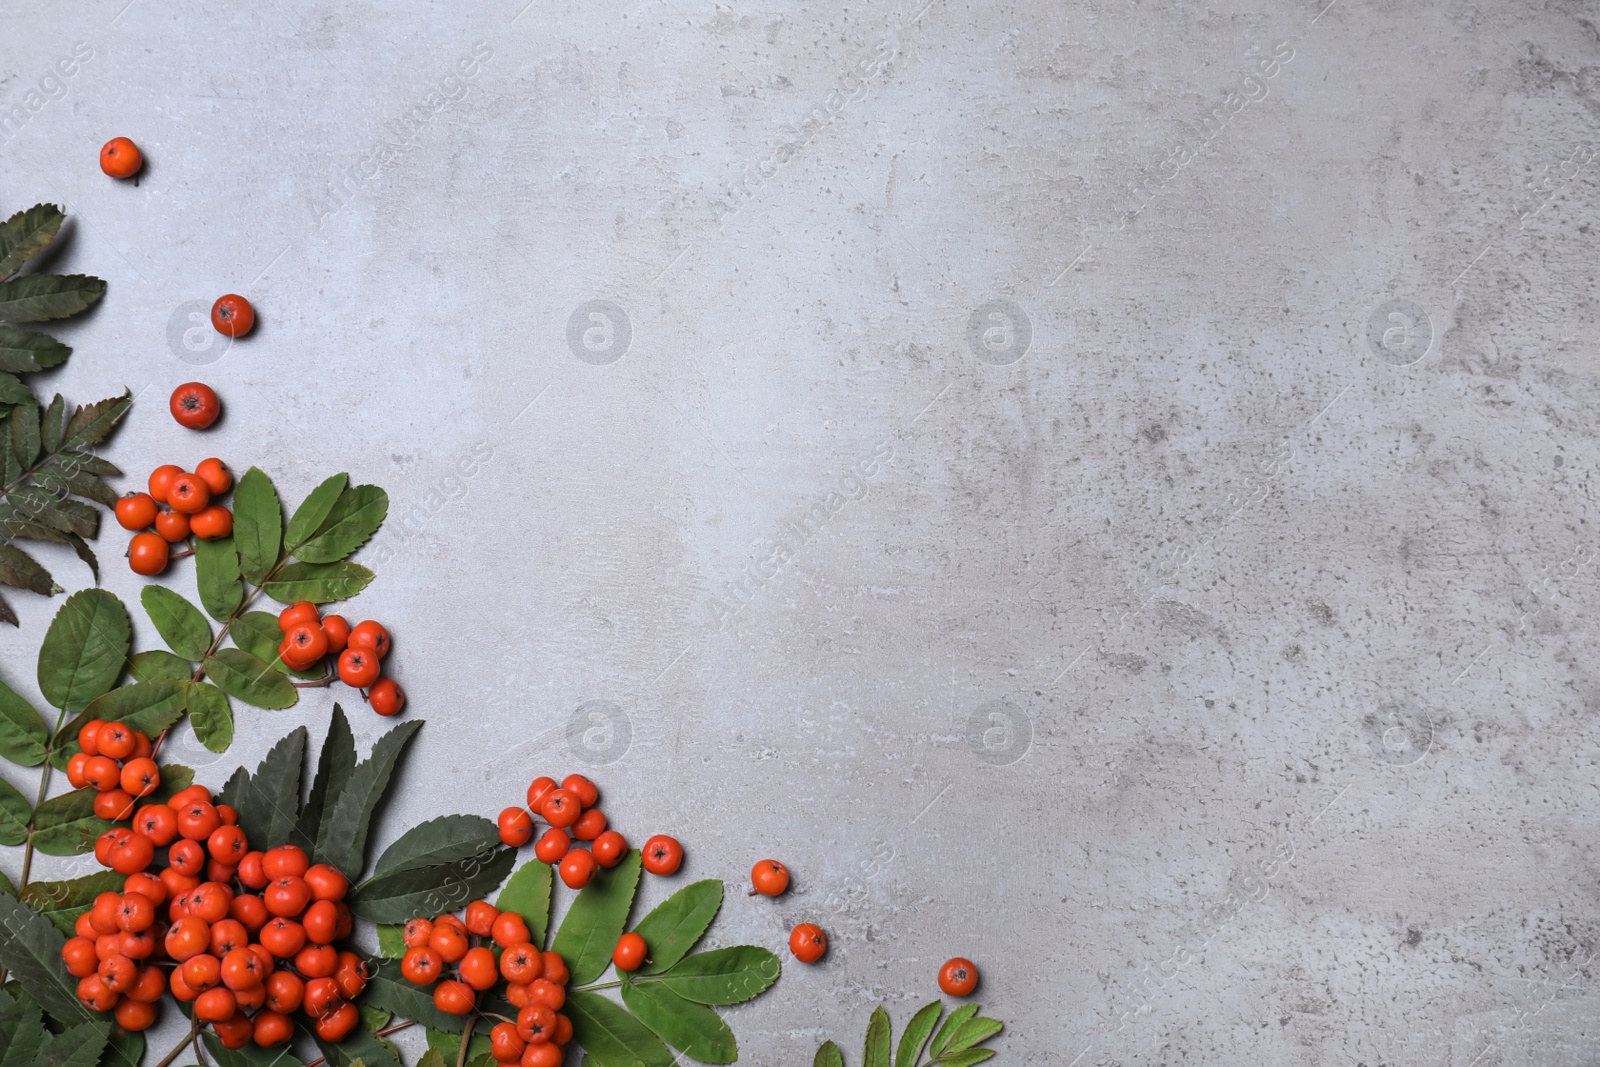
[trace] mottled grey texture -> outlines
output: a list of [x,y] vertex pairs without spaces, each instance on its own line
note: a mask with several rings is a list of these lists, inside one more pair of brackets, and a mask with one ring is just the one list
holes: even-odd
[[[428,719],[380,837],[435,814],[513,803],[532,774],[595,767],[614,824],[636,839],[671,830],[688,844],[685,877],[743,877],[767,853],[792,865],[796,889],[778,903],[731,895],[713,937],[780,946],[794,921],[818,920],[833,937],[823,966],[790,966],[773,993],[728,1014],[751,1064],[802,1063],[823,1036],[839,1037],[853,1066],[871,1005],[908,1018],[949,954],[978,960],[1006,1063],[1584,1065],[1600,1058],[1593,952],[1600,950],[1595,648],[1596,264],[1600,10],[1580,2],[879,3],[842,8],[691,3],[291,6],[112,0],[6,10],[2,104],[26,113],[0,151],[5,210],[56,199],[77,217],[56,267],[106,276],[105,306],[67,331],[78,351],[48,385],[87,401],[126,383],[141,397],[109,455],[132,472],[212,454],[267,468],[294,499],[335,468],[389,487],[394,517],[365,555],[382,573],[354,611],[389,621],[412,714]],[[243,714],[235,749],[202,773],[216,783],[298,721],[324,725],[333,697],[318,691],[291,712]],[[203,439],[173,425],[164,396],[197,375],[224,393],[226,421]],[[254,300],[262,326],[231,350],[185,317],[227,290]],[[52,605],[31,599],[21,631],[0,634],[7,679],[23,686]],[[152,160],[138,185],[103,178],[94,153],[114,134],[133,136]],[[27,94],[82,40],[94,55],[28,107]],[[108,588],[135,597],[113,530],[100,539]],[[65,584],[86,584],[83,567],[53,554]],[[358,708],[363,744],[384,725]]]

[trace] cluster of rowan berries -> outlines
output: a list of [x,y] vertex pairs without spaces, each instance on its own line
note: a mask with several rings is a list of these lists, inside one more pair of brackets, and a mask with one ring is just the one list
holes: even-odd
[[310,670],[326,657],[337,656],[337,675],[342,682],[354,688],[367,690],[366,699],[375,712],[385,716],[395,715],[406,705],[405,693],[393,679],[381,676],[381,663],[391,647],[390,634],[379,622],[366,620],[353,627],[339,614],[320,615],[316,605],[308,601],[302,601],[283,610],[279,616],[279,626],[284,635],[278,649],[279,656],[287,667],[300,671]]
[[[504,809],[497,819],[501,842],[513,848],[523,846],[534,836],[535,814],[549,826],[534,846],[536,858],[547,864],[558,865],[558,873],[568,888],[581,889],[591,881],[598,869],[615,867],[629,852],[628,842],[618,831],[607,829],[607,818],[598,807],[598,789],[587,777],[576,773],[567,776],[559,785],[547,775],[535,778],[526,792],[527,807],[514,806]],[[671,838],[652,838],[647,847],[644,866],[656,873],[669,874],[676,870],[683,852]],[[668,869],[657,870],[651,864],[649,844],[669,840],[677,855]],[[579,842],[590,845],[587,850],[577,846]]]
[[[518,1009],[516,1022],[500,1022],[489,1033],[493,1055],[502,1064],[520,1063],[521,1067],[557,1067],[563,1060],[562,1048],[572,1037],[572,1023],[562,1013],[570,974],[563,958],[555,952],[541,951],[533,944],[524,918],[512,911],[502,912],[485,900],[469,903],[461,919],[450,913],[431,919],[418,917],[406,922],[403,933],[406,950],[401,961],[401,975],[416,986],[433,986],[433,1002],[440,1011],[461,1016],[474,1010],[478,994],[495,986],[503,976],[506,982],[505,998]],[[498,959],[490,945],[482,942],[491,942],[502,950]]]
[[93,805],[96,817],[115,821],[129,818],[133,813],[135,799],[149,795],[160,787],[161,780],[160,769],[152,758],[153,746],[148,736],[119,722],[109,723],[95,718],[79,730],[78,739],[81,751],[73,755],[67,764],[67,777],[74,788],[94,787],[98,792]]
[[[253,1040],[262,1048],[286,1044],[293,1036],[292,1012],[303,1011],[324,1040],[341,1041],[360,1020],[353,999],[366,988],[366,964],[353,952],[336,950],[333,943],[349,935],[354,920],[343,900],[350,886],[345,874],[328,864],[312,864],[304,850],[291,844],[253,852],[227,805],[212,805],[204,786],[190,786],[167,804],[140,810],[139,830],[114,829],[103,835],[95,851],[102,863],[128,874],[122,893],[100,893],[61,951],[69,973],[78,978],[78,997],[92,1011],[114,1011],[117,1023],[127,1030],[144,1030],[157,1019],[157,1003],[164,991],[191,1005],[194,1018],[213,1027],[223,1045],[236,1050]],[[168,866],[157,875],[146,871],[158,843],[168,843]],[[208,860],[206,882],[197,873]]]
[[118,524],[135,533],[127,553],[132,571],[149,577],[163,573],[171,557],[171,546],[193,537],[208,540],[230,536],[234,523],[232,511],[215,501],[232,488],[233,474],[219,458],[203,459],[192,474],[173,464],[160,465],[150,474],[147,493],[130,493],[118,500],[114,510]]

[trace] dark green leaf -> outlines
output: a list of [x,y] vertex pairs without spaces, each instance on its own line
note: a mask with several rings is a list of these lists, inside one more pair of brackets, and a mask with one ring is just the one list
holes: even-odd
[[115,683],[128,656],[131,631],[126,609],[114,595],[104,590],[90,589],[73,594],[62,606],[52,621],[39,654],[38,681],[41,693],[52,706],[74,712],[80,711],[93,699],[107,692]]
[[194,772],[191,768],[173,763],[162,763],[160,767],[161,779],[159,788],[143,800],[149,803],[166,803],[179,792],[193,783]]
[[668,1044],[701,1062],[716,1064],[733,1063],[737,1058],[737,1046],[733,1033],[710,1008],[684,999],[658,983],[640,984],[625,983],[620,990],[622,1001],[647,1027]]
[[107,284],[101,279],[83,275],[56,275],[43,274],[17,277],[0,283],[0,322],[38,322],[69,317],[92,307],[104,294]]
[[410,739],[423,724],[423,720],[414,720],[393,728],[376,742],[370,756],[355,767],[336,795],[330,794],[317,836],[315,856],[318,862],[325,862],[353,875],[365,869],[365,847],[372,817],[386,790],[396,764]]
[[78,916],[90,908],[98,894],[104,892],[121,892],[126,877],[108,869],[81,877],[62,881],[32,882],[18,894],[20,900],[51,920],[70,937],[73,933],[73,924]]
[[224,785],[215,795],[215,802],[227,804],[238,809],[248,796],[250,783],[250,774],[243,766],[237,768]]
[[[0,372],[0,405],[11,405],[34,402],[31,391],[14,373]],[[0,366],[6,358],[4,343],[6,332],[5,328],[0,328]]]
[[580,1046],[602,1067],[673,1067],[675,1057],[641,1022],[610,1000],[593,992],[578,991],[568,995],[564,1012],[572,1022],[574,1043]]
[[457,1034],[463,1030],[465,1017],[446,1014],[434,1006],[431,989],[413,984],[401,975],[400,960],[368,957],[368,969],[371,976],[362,998],[362,1002],[373,1004],[394,1012],[397,1016],[413,1020],[431,1028]]
[[496,902],[496,907],[502,911],[511,911],[521,916],[528,926],[533,944],[543,949],[547,940],[551,908],[554,868],[534,858],[521,866],[502,890]]
[[29,821],[32,815],[32,808],[28,800],[7,780],[0,776],[0,845],[13,846],[23,844],[27,837]]
[[328,478],[315,489],[296,510],[289,523],[284,537],[285,545],[291,552],[313,536],[322,525],[341,495],[348,482],[348,474],[340,473]]
[[500,846],[497,825],[484,817],[473,815],[448,815],[429,820],[409,830],[388,847],[379,858],[374,869],[374,878],[403,869],[446,864],[476,856],[485,858]]
[[[430,1047],[418,1061],[417,1067],[447,1067],[447,1062],[442,1051],[430,1041]],[[456,1047],[459,1051],[459,1038],[456,1043]],[[441,1033],[443,1031],[432,1031]],[[430,1038],[433,1033],[429,1033]],[[455,1062],[451,1059],[450,1063]]]
[[283,528],[282,510],[276,491],[267,475],[254,466],[237,483],[233,496],[234,526],[233,536],[238,552],[241,572],[246,579],[258,585],[278,562]]
[[866,1032],[863,1059],[863,1067],[890,1067],[891,1027],[889,1017],[881,1006],[874,1009]]
[[238,805],[241,823],[250,841],[295,844],[309,850],[311,842],[301,837],[298,828],[300,789],[308,732],[302,725],[278,741],[261,762],[252,777],[248,798]]
[[145,585],[141,593],[141,602],[160,636],[176,654],[190,661],[198,661],[204,658],[213,638],[212,630],[203,613],[179,594],[161,585]]
[[324,676],[327,671],[319,665],[317,669],[308,671],[293,670],[283,663],[277,649],[284,636],[276,616],[266,612],[252,611],[239,616],[230,627],[229,633],[237,646],[271,665],[275,670],[295,678],[314,681]]
[[76,995],[76,980],[70,977],[62,964],[61,950],[67,938],[51,921],[10,896],[0,896],[0,966],[6,967],[22,986],[55,1020],[68,1025],[94,1020],[97,1016],[79,1002]]
[[36,1059],[36,1067],[96,1067],[109,1038],[110,1028],[106,1022],[97,1020],[73,1026],[59,1034],[46,1038]]
[[0,1067],[32,1067],[47,1031],[44,1024],[42,1010],[37,1002],[21,988],[19,983],[14,983],[7,989],[0,989]]
[[79,559],[89,566],[95,584],[99,585],[99,571],[97,559],[83,538],[76,535],[68,535],[68,539]]
[[294,550],[295,557],[307,563],[332,563],[346,558],[369,539],[381,525],[387,513],[389,499],[383,489],[370,485],[359,485],[345,489],[313,536]]
[[101,1067],[138,1067],[142,1061],[145,1048],[144,1032],[128,1032],[119,1027],[112,1027],[112,1036],[101,1058]]
[[101,478],[84,470],[68,467],[58,458],[48,469],[52,476],[58,476],[66,489],[76,495],[100,504],[108,508],[114,508],[119,499],[119,494]]
[[265,1048],[249,1043],[236,1050],[230,1050],[223,1046],[214,1031],[208,1028],[203,1033],[207,1054],[220,1067],[303,1067],[302,1061],[284,1047]]
[[637,972],[643,974],[659,973],[671,967],[684,957],[707,929],[720,908],[723,898],[723,885],[720,880],[708,879],[684,887],[650,912],[635,928],[649,946],[650,961]]
[[275,577],[262,586],[263,592],[280,603],[291,604],[304,601],[320,604],[347,599],[360,593],[375,577],[371,569],[346,561],[322,564],[299,562],[289,564],[280,569]]
[[193,668],[190,662],[164,650],[153,650],[136,654],[131,659],[129,665],[131,675],[135,681],[148,681],[161,679],[182,680],[186,681],[191,677]]
[[328,733],[319,755],[318,765],[307,801],[302,809],[300,827],[302,834],[312,841],[317,839],[329,798],[337,795],[353,773],[357,760],[353,737],[348,721],[339,704],[335,703]]
[[27,590],[45,596],[53,595],[57,588],[50,574],[29,555],[13,545],[0,542],[0,584]]
[[79,751],[76,735],[83,725],[96,718],[108,721],[122,721],[153,739],[184,715],[190,682],[171,679],[160,679],[122,686],[100,696],[61,729],[52,741],[52,764],[64,768],[68,759]]
[[257,707],[269,709],[280,709],[292,706],[297,700],[297,691],[283,675],[273,670],[270,665],[240,649],[224,647],[205,660],[204,665],[207,676],[226,693]]
[[39,408],[31,403],[13,407],[11,416],[12,450],[21,467],[25,468],[30,467],[39,454],[41,446],[39,427]]
[[355,888],[347,899],[348,905],[357,916],[374,922],[402,923],[418,915],[434,915],[460,910],[473,900],[482,899],[505,879],[515,861],[516,851],[499,846],[497,841],[493,846],[478,853],[449,863],[418,867],[406,867],[368,880]]
[[1004,1026],[997,1020],[981,1017],[972,1018],[959,1027],[951,1036],[944,1047],[941,1057],[948,1058],[948,1053],[958,1052],[971,1048],[999,1032]]
[[0,680],[0,755],[10,761],[26,767],[38,766],[46,757],[45,747],[49,740],[49,731],[38,713],[31,704]]
[[93,806],[97,791],[86,787],[47,800],[35,810],[33,841],[35,849],[48,855],[71,856],[91,851],[100,834],[113,827],[113,823],[94,816]]
[[357,1027],[344,1039],[336,1044],[317,1039],[317,1043],[330,1067],[353,1067],[358,1064],[362,1067],[401,1067],[400,1062],[390,1046],[363,1027]]
[[768,950],[754,946],[733,946],[688,956],[663,975],[661,980],[681,996],[702,1004],[727,1005],[740,1003],[763,993],[780,975],[781,965],[777,957]]
[[573,984],[580,985],[594,981],[608,966],[617,941],[624,929],[640,878],[641,855],[634,849],[614,869],[599,871],[573,902],[555,936],[553,948],[567,962]]
[[[64,442],[64,448],[74,449],[97,444],[104,440],[132,405],[132,394],[125,390],[123,394],[79,407],[74,412],[67,424]],[[116,474],[121,473],[109,464],[102,461],[97,464],[85,464],[85,468],[101,474]]]
[[942,1000],[936,1000],[922,1007],[907,1025],[899,1043],[895,1059],[895,1067],[915,1067],[932,1032],[943,1010]]
[[27,262],[45,249],[56,236],[65,218],[60,208],[51,204],[39,204],[13,215],[0,225],[0,279],[9,278],[22,268]]
[[53,454],[61,447],[65,416],[65,399],[61,394],[57,393],[43,415],[41,421],[41,444],[44,452]]
[[813,1067],[844,1067],[841,1053],[836,1044],[831,1040],[823,1043],[818,1049],[813,1062]]
[[977,1014],[980,1006],[975,1003],[970,1003],[955,1009],[939,1029],[931,1045],[931,1054],[935,1057],[942,1055],[954,1034],[969,1020]]
[[240,608],[243,596],[243,587],[239,572],[238,557],[231,537],[208,540],[196,539],[195,544],[196,579],[201,602],[207,612],[217,621],[224,621]]
[[971,1067],[994,1056],[996,1051],[992,1049],[970,1049],[963,1051],[954,1051],[945,1054],[932,1061],[940,1067]]

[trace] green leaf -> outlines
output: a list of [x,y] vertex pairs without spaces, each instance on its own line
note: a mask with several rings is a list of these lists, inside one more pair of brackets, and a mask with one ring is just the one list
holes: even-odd
[[141,602],[160,636],[176,654],[190,661],[198,661],[204,658],[213,638],[211,627],[202,612],[179,594],[160,585],[146,585],[141,593]]
[[269,709],[280,709],[292,706],[298,699],[296,690],[287,679],[268,664],[238,648],[222,648],[204,661],[205,673],[218,687],[228,694],[257,707]]
[[832,1040],[824,1042],[819,1048],[814,1058],[813,1067],[844,1067],[841,1053],[837,1046]]
[[353,737],[348,720],[339,704],[335,703],[328,733],[319,755],[318,765],[307,801],[302,807],[300,829],[303,835],[314,842],[318,838],[322,822],[330,797],[335,797],[353,773],[357,760]]
[[154,738],[175,723],[185,712],[190,682],[170,679],[162,679],[146,682],[138,682],[111,690],[93,701],[57,733],[52,742],[52,764],[63,769],[70,757],[78,752],[77,735],[82,726],[93,719],[124,722],[132,728]]
[[[32,403],[34,399],[30,390],[14,373],[0,372],[0,405],[12,405],[26,403]],[[8,331],[4,328],[0,328],[0,366],[6,358],[4,339]]]
[[941,1054],[964,1051],[986,1040],[1001,1031],[1003,1024],[996,1020],[979,1016],[971,1019],[959,1027],[948,1040]]
[[236,484],[233,499],[234,523],[233,538],[237,547],[241,572],[250,582],[259,584],[278,561],[282,541],[283,521],[281,505],[276,491],[267,475],[257,468],[252,467]]
[[243,596],[243,586],[240,576],[238,556],[231,536],[209,540],[196,539],[194,546],[197,585],[201,602],[207,612],[217,621],[226,621],[240,608]]
[[943,1054],[955,1033],[977,1013],[980,1006],[974,1003],[969,1003],[958,1008],[947,1018],[943,1026],[938,1030],[931,1047],[931,1055],[936,1058]]
[[387,1044],[362,1027],[357,1027],[339,1043],[332,1043],[317,1039],[317,1044],[323,1053],[329,1067],[401,1067],[400,1061]]
[[704,1063],[727,1064],[737,1060],[737,1043],[731,1031],[711,1008],[686,1000],[658,983],[642,984],[625,983],[620,990],[622,1001],[645,1025],[669,1045]]
[[49,572],[29,555],[13,545],[0,542],[0,584],[27,590],[45,596],[53,595],[58,589]]
[[555,937],[553,947],[567,963],[573,985],[581,985],[594,981],[608,966],[618,939],[624,930],[640,877],[641,855],[633,849],[614,869],[598,871],[593,880],[578,895],[569,909]]
[[223,752],[231,745],[234,735],[234,722],[230,704],[224,691],[216,686],[202,682],[189,684],[187,691],[187,709],[191,726],[198,740],[210,751]]
[[143,1032],[128,1032],[117,1026],[111,1029],[111,1038],[101,1059],[101,1067],[140,1067],[145,1049],[145,1037]]
[[890,1051],[891,1029],[889,1017],[880,1005],[872,1013],[866,1033],[863,1057],[863,1067],[890,1067]]
[[317,670],[301,671],[292,669],[283,663],[277,649],[284,636],[276,616],[266,612],[252,611],[239,616],[230,627],[229,633],[237,646],[272,666],[274,670],[292,677],[307,680],[321,679],[328,672],[319,664]]
[[522,917],[530,930],[532,943],[542,949],[546,943],[550,918],[554,871],[552,866],[534,858],[522,865],[502,890],[495,903],[498,910],[514,912]]
[[13,278],[0,283],[0,322],[34,322],[65,318],[79,313],[93,306],[104,294],[107,284],[101,279],[83,275],[55,275],[41,274]]
[[49,731],[35,708],[0,680],[0,756],[21,766],[32,767],[41,764],[46,756],[46,746],[49,740]]
[[899,1043],[895,1059],[895,1067],[916,1067],[926,1044],[943,1011],[943,1004],[941,1000],[936,1000],[922,1007],[907,1025]]
[[20,987],[20,983],[13,983],[8,990],[0,990],[0,1067],[32,1067],[47,1032],[39,1004]]
[[192,784],[195,772],[189,767],[173,763],[164,763],[160,765],[161,781],[158,789],[144,798],[144,802],[153,803],[166,803],[180,791]]
[[402,976],[398,959],[367,957],[370,979],[361,999],[363,1003],[372,1004],[394,1012],[397,1016],[413,1020],[428,1027],[456,1034],[462,1031],[466,1017],[444,1013],[434,1006],[431,988],[415,985]]
[[702,1004],[727,1005],[740,1003],[764,992],[780,975],[781,965],[777,957],[768,950],[754,946],[735,946],[690,955],[663,975],[661,981],[679,995]]
[[53,454],[60,448],[65,415],[65,398],[57,392],[43,415],[41,421],[41,439],[43,451]]
[[45,249],[54,239],[66,217],[59,207],[51,204],[39,204],[13,215],[0,225],[0,279],[10,278],[31,259]]
[[41,445],[39,427],[40,420],[38,407],[31,403],[12,408],[11,418],[12,426],[12,451],[22,468],[30,467],[39,453]]
[[36,850],[53,856],[72,856],[91,851],[100,834],[113,827],[113,823],[94,816],[93,806],[97,791],[86,786],[47,800],[35,810],[33,840]]
[[950,1052],[932,1061],[942,1067],[971,1067],[992,1057],[996,1054],[994,1049],[972,1049],[958,1052]]
[[652,910],[635,928],[649,946],[650,961],[636,973],[649,974],[665,971],[684,957],[705,932],[720,908],[723,898],[724,888],[721,880],[707,879],[685,887]]
[[52,706],[77,713],[115,684],[129,653],[131,632],[128,614],[119,599],[105,590],[87,589],[70,596],[53,619],[39,653],[38,680],[40,691]]
[[54,1019],[69,1025],[95,1020],[97,1016],[79,1002],[76,995],[76,980],[70,977],[62,964],[61,950],[67,938],[51,921],[12,897],[0,895],[0,966],[6,967],[20,984]]
[[275,577],[262,586],[263,591],[274,600],[287,604],[309,601],[315,604],[320,604],[347,599],[358,594],[373,580],[374,573],[366,567],[346,561],[316,564],[301,562],[291,563],[280,569]]
[[356,766],[335,796],[330,795],[317,837],[315,854],[317,861],[329,863],[343,871],[354,873],[365,869],[365,847],[372,817],[386,790],[396,764],[410,739],[423,724],[423,720],[415,720],[393,728],[376,742],[369,757]]
[[339,499],[348,482],[348,474],[340,473],[328,478],[315,489],[296,510],[289,523],[284,538],[286,547],[292,552],[312,537],[322,525]]
[[303,1063],[285,1047],[263,1048],[252,1043],[233,1051],[223,1046],[214,1031],[208,1028],[201,1033],[208,1053],[218,1067],[303,1067]]
[[28,800],[4,778],[0,778],[0,845],[14,846],[23,844],[27,838],[29,822],[33,812]]
[[45,1038],[35,1062],[36,1067],[95,1067],[106,1047],[110,1032],[108,1025],[104,1022],[98,1020],[77,1024],[57,1035]]
[[380,923],[402,923],[418,915],[434,915],[460,910],[473,900],[482,899],[505,879],[515,861],[515,851],[500,846],[497,842],[489,849],[449,863],[417,867],[407,867],[367,880],[353,890],[346,900],[352,912],[361,918]]
[[[418,1067],[427,1067],[433,1057],[441,1061],[437,1067],[453,1067],[459,1055],[461,1042],[459,1033],[451,1033],[432,1027],[426,1027],[425,1032],[429,1048],[418,1061]],[[494,1063],[490,1039],[487,1033],[489,1028],[487,1020],[482,1020],[469,1043],[467,1064],[474,1065],[486,1057],[491,1067]]]
[[675,1057],[641,1022],[610,1000],[593,992],[579,991],[568,994],[564,1012],[572,1022],[574,1043],[580,1046],[602,1067],[673,1067]]
[[241,797],[242,803],[235,805],[240,813],[240,822],[249,840],[296,845],[309,850],[311,842],[300,835],[298,826],[301,779],[308,735],[306,727],[300,726],[278,741],[261,762],[252,776],[248,797]]
[[388,509],[388,496],[382,488],[371,485],[357,485],[349,488],[342,493],[314,535],[294,550],[295,558],[308,563],[332,563],[346,558],[369,539],[383,523]]
[[[4,326],[0,326],[0,370],[15,373],[28,373],[56,366],[65,361],[71,351],[70,347],[46,334]],[[31,394],[11,403],[31,402]]]
[[[131,407],[133,394],[126,390],[121,395],[78,407],[67,424],[63,448],[76,449],[101,443]],[[121,473],[113,465],[79,453],[73,453],[84,468],[94,473],[115,475]]]
[[130,674],[136,682],[159,680],[190,680],[193,669],[192,663],[164,650],[152,650],[134,655],[129,662]]
[[407,948],[404,942],[404,924],[376,924],[380,955],[385,958],[401,959]]
[[448,815],[429,820],[409,830],[388,847],[379,858],[374,869],[374,878],[400,870],[446,864],[480,855],[486,856],[501,845],[496,824],[483,817],[474,815]]
[[[446,1067],[447,1062],[442,1051],[430,1041],[430,1047],[418,1061],[417,1067]],[[456,1046],[459,1051],[459,1039]]]

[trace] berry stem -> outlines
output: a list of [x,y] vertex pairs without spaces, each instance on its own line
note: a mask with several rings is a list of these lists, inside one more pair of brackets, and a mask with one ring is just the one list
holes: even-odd
[[331,673],[320,679],[309,681],[290,681],[291,686],[295,688],[321,688],[331,686],[332,682],[336,680],[337,676]]
[[465,1067],[466,1063],[474,1026],[479,1014],[475,1012],[466,1021],[462,1034],[460,1047],[455,1067]]
[[187,1036],[158,1063],[155,1067],[169,1067],[182,1052],[187,1047],[197,1038],[202,1022],[197,1018],[193,1021]]

